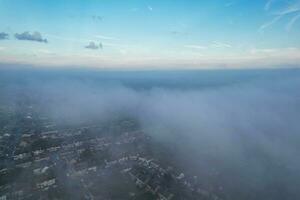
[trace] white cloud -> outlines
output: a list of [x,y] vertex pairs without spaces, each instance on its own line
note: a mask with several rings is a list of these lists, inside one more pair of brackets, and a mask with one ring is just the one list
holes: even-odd
[[108,36],[100,35],[96,35],[95,37],[100,39],[107,40],[121,40],[119,38]]
[[300,19],[300,14],[297,15],[292,18],[291,19],[286,26],[286,30],[289,31],[290,31],[297,20]]
[[293,47],[289,47],[287,48],[254,48],[250,50],[250,53],[253,54],[265,54],[274,55],[274,53],[284,55],[289,55],[291,54],[300,55],[300,49],[298,48]]
[[262,27],[259,28],[259,32],[262,33],[264,32],[264,30],[270,27],[282,18],[282,15],[274,17],[271,21],[270,21],[260,26]]
[[149,11],[153,11],[153,7],[152,7],[148,5],[147,7]]
[[194,44],[184,45],[185,48],[197,49],[198,50],[203,50],[211,48],[221,48],[219,49],[226,48],[231,48],[232,46],[230,44],[216,41],[215,41],[210,44],[211,45],[206,46]]
[[290,47],[288,48],[275,48],[259,49],[255,48],[250,50],[250,58],[257,61],[257,62],[268,63],[269,65],[288,64],[299,65],[300,61],[300,48]]
[[250,50],[250,53],[253,54],[269,54],[273,53],[278,52],[278,49],[260,49],[254,48]]
[[233,47],[229,44],[221,42],[214,41],[212,45],[211,46],[211,47],[218,48],[229,48]]

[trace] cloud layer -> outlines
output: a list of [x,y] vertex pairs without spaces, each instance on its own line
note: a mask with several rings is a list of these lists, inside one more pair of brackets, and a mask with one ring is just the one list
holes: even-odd
[[[205,184],[211,183],[223,189],[228,199],[263,199],[267,196],[272,200],[289,199],[299,199],[300,195],[298,188],[300,181],[299,169],[300,165],[299,155],[300,126],[299,122],[300,114],[299,70],[283,70],[265,71],[254,70],[248,71],[159,72],[97,72],[77,71],[73,75],[63,72],[46,73],[30,72],[15,74],[15,79],[19,81],[26,77],[26,87],[13,84],[11,88],[18,88],[22,92],[32,92],[36,102],[40,102],[41,108],[59,123],[70,123],[75,124],[93,121],[98,122],[124,116],[136,119],[141,125],[143,130],[161,144],[171,150],[170,157],[184,169],[198,175]],[[13,76],[3,76],[0,80],[5,81],[5,77]]]

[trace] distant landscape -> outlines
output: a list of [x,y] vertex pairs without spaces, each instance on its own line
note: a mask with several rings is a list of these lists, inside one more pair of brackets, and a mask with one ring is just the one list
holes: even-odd
[[0,74],[1,108],[1,171],[0,193],[12,199],[85,199],[234,199],[299,199],[300,162],[298,158],[300,126],[298,122],[300,111],[299,99],[300,73],[299,69],[273,70],[237,70],[155,71],[133,71],[129,72],[78,70],[73,71],[25,69],[2,69]]

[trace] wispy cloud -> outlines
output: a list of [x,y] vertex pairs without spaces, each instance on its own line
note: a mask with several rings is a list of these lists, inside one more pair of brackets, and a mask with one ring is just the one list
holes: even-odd
[[95,37],[100,39],[107,40],[121,40],[119,38],[107,36],[101,35],[96,35]]
[[48,40],[42,37],[42,36],[39,32],[35,32],[31,33],[27,31],[22,33],[17,33],[15,34],[15,38],[19,40],[23,40],[32,41],[44,43],[48,43]]
[[287,62],[292,62],[296,63],[299,62],[300,56],[300,48],[290,47],[288,48],[256,48],[252,49],[249,51],[250,55],[257,59],[263,59],[271,61],[284,62],[289,63]]
[[231,48],[232,46],[230,44],[222,42],[215,41],[210,44],[211,45],[205,46],[196,44],[192,44],[184,45],[185,48],[188,48],[198,50],[212,49],[217,48]]
[[[260,26],[259,30],[257,30],[261,33],[263,33],[265,29],[269,28],[270,27],[276,23],[282,18],[291,14],[300,12],[300,0],[296,0],[292,2],[294,3],[286,2],[285,8],[284,6],[281,10],[275,12],[273,11],[272,10],[271,14],[273,17],[273,19],[272,20],[267,22]],[[289,22],[286,26],[286,30],[290,30],[295,22],[299,19],[298,15],[290,19]],[[275,0],[268,0],[264,7],[264,9],[268,12],[270,12],[271,5],[273,4]]]
[[49,37],[47,38],[52,38],[52,39],[64,41],[74,43],[86,43],[90,41],[89,39],[83,38],[74,38],[66,36],[63,36],[51,34],[45,34],[45,36]]
[[207,47],[206,46],[198,45],[186,45],[183,47],[188,48],[202,50],[207,49]]
[[46,49],[37,49],[38,52],[48,54],[52,53],[50,50]]
[[265,29],[269,28],[270,27],[278,21],[284,16],[280,15],[275,17],[270,21],[265,23],[266,24],[261,25],[258,31],[261,33],[263,33]]
[[250,50],[250,53],[253,54],[271,54],[277,52],[282,51],[282,49],[273,49],[275,48],[271,49],[272,48],[266,49],[262,49],[254,48]]
[[297,15],[292,18],[291,19],[286,26],[286,30],[289,31],[290,31],[297,20],[300,19],[300,14]]
[[214,41],[212,45],[211,46],[211,47],[218,48],[229,48],[233,47],[229,44],[221,42]]
[[275,0],[268,0],[264,7],[264,10],[268,11],[269,10],[271,6],[274,1]]
[[149,5],[147,7],[149,11],[153,11],[153,7]]
[[287,6],[281,10],[274,13],[276,15],[285,15],[293,13],[300,11],[300,1],[295,2],[297,3],[291,4]]

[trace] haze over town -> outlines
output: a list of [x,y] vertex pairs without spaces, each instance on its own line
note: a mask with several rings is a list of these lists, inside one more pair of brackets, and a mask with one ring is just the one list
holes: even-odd
[[291,200],[300,199],[300,161],[299,157],[300,145],[300,89],[300,40],[300,0],[234,0],[230,1],[134,0],[123,1],[69,0],[40,1],[36,0],[0,0],[0,75],[0,200],[13,199],[28,199],[151,200],[196,200]]

